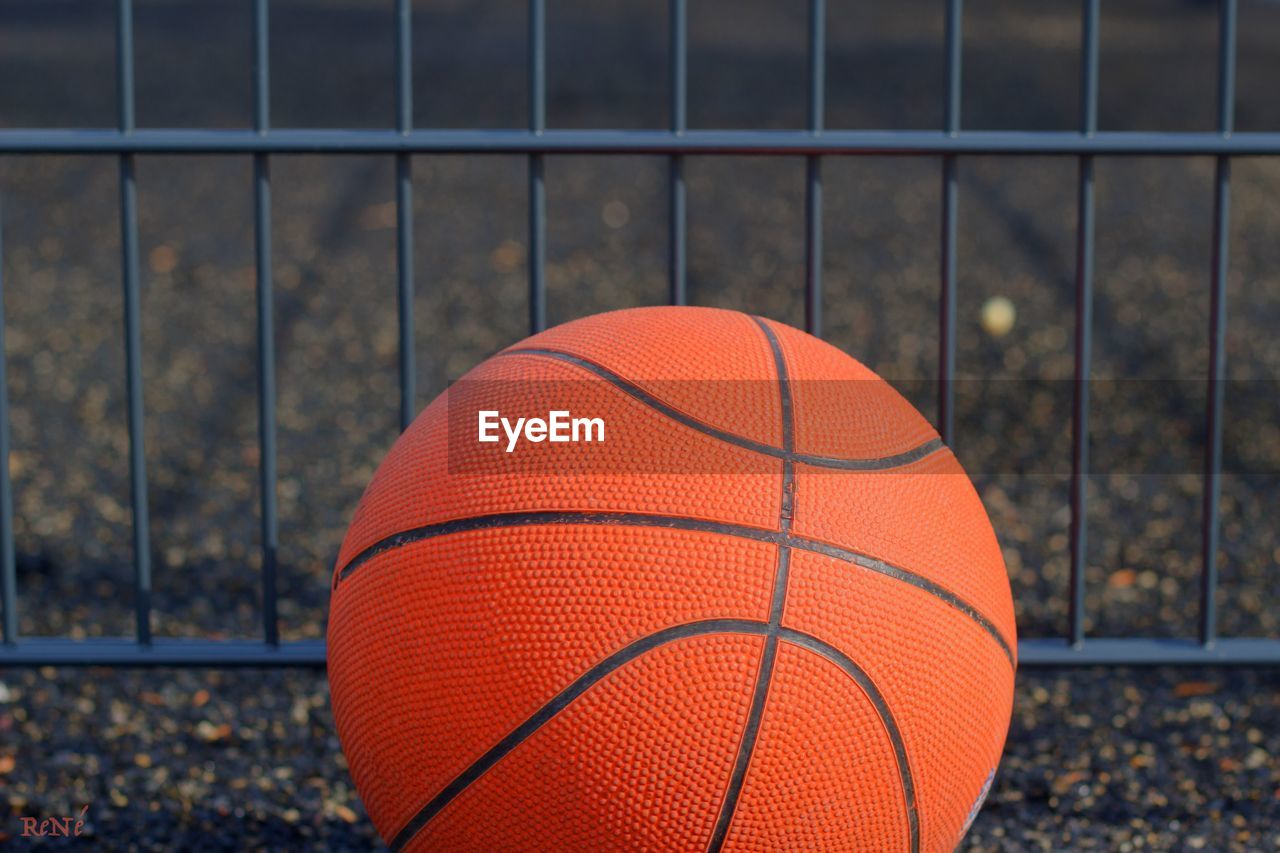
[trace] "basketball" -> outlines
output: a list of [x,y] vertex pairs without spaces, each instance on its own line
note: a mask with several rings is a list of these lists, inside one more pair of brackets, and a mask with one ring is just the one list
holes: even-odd
[[1016,665],[1016,635],[1009,583],[995,534],[971,480],[925,418],[876,373],[819,339],[772,320],[711,308],[664,307],[624,310],[580,319],[530,337],[481,363],[432,402],[391,448],[356,508],[333,574],[327,661],[336,726],[356,787],[378,831],[394,850],[952,850],[991,786],[1009,725]]

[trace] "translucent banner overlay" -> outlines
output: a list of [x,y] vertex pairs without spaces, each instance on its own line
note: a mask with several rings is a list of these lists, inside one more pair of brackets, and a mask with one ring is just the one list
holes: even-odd
[[[665,380],[616,382],[588,379],[460,380],[451,384],[446,404],[449,473],[474,476],[608,474],[618,476],[776,474],[784,463],[863,473],[948,473],[955,470],[938,462],[946,456],[924,418],[931,415],[937,384],[923,379],[885,383],[878,380],[790,380],[786,395],[793,418],[789,447],[782,431],[784,398],[777,381]],[[1094,379],[1087,383],[1089,440],[1088,472],[1097,475],[1167,476],[1203,473],[1207,445],[1205,380]],[[1050,379],[957,379],[954,384],[956,427],[954,452],[970,475],[1071,475],[1074,381]],[[1232,380],[1224,382],[1223,474],[1280,476],[1280,380]],[[913,402],[925,413],[913,415]]]

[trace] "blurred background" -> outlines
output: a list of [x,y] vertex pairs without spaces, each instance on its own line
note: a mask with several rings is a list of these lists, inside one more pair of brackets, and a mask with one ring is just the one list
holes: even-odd
[[[0,783],[12,815],[77,811],[86,800],[100,841],[217,842],[238,816],[236,845],[313,843],[363,846],[373,838],[340,762],[321,673],[47,671],[0,671],[0,731],[26,732],[13,749],[0,740]],[[20,619],[24,634],[128,635],[133,617],[117,162],[112,156],[6,156],[0,166]],[[1097,186],[1094,460],[1089,486],[1088,629],[1091,635],[1191,636],[1196,633],[1213,189],[1212,158],[1097,158]],[[252,160],[243,156],[138,157],[146,437],[157,635],[256,637],[260,632]],[[1280,841],[1280,778],[1274,768],[1280,697],[1265,673],[1023,673],[1009,757],[972,838],[976,847],[1152,846],[1198,836],[1215,849]],[[329,573],[354,503],[397,432],[394,161],[388,156],[272,157],[279,416],[281,625],[285,639],[323,637]],[[1077,164],[1073,157],[960,158],[957,451],[984,499],[1004,549],[1023,636],[1062,636],[1066,629]],[[1222,481],[1222,634],[1276,636],[1280,446],[1280,161],[1245,157],[1233,163],[1227,353],[1227,473]],[[941,166],[936,156],[825,158],[825,338],[884,375],[933,418],[936,375]],[[526,163],[521,155],[414,157],[418,409],[469,368],[527,333]],[[546,158],[549,322],[667,299],[667,163],[663,157],[557,155]],[[690,302],[751,311],[803,326],[805,164],[801,157],[687,157]],[[390,128],[395,112],[392,5],[340,0],[276,0],[271,5],[271,126]],[[552,0],[547,7],[549,128],[666,128],[668,5],[658,0]],[[1107,0],[1102,7],[1099,120],[1101,130],[1212,131],[1217,113],[1217,5],[1186,0]],[[961,126],[969,129],[1074,130],[1079,126],[1080,3],[965,2]],[[689,3],[689,127],[802,129],[807,99],[806,5],[777,0]],[[826,127],[933,130],[943,123],[943,3],[918,0],[874,4],[827,0]],[[135,0],[138,126],[241,128],[251,125],[251,4],[203,0]],[[116,121],[114,3],[0,0],[0,127],[113,127]],[[525,2],[435,0],[413,4],[415,126],[516,129],[527,125]],[[1240,2],[1236,129],[1280,131],[1280,2]],[[983,321],[983,306],[1001,297],[1016,309],[1011,328]],[[1140,728],[1121,750],[1106,726]],[[1181,792],[1170,778],[1199,780]]]

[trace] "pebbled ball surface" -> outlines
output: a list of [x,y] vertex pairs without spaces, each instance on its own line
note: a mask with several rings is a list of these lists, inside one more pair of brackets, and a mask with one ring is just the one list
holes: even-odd
[[[1017,635],[1004,564],[988,519],[966,475],[922,415],[873,373],[827,344],[781,324],[715,308],[648,308],[588,317],[534,336],[480,364],[429,406],[393,447],[359,503],[335,568],[329,627],[329,670],[335,721],[357,788],[380,834],[394,848],[429,850],[950,850],[957,844],[1000,759],[1011,711]],[[474,440],[477,410],[543,417],[552,408],[604,419],[606,440],[596,444],[523,443],[512,452]]]

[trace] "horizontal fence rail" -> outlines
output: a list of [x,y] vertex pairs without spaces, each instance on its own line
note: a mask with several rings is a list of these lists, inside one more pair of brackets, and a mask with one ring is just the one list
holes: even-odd
[[843,155],[1025,155],[1062,156],[1087,154],[1110,156],[1280,156],[1280,132],[1247,132],[1243,133],[1108,131],[1086,134],[1074,131],[961,131],[954,134],[927,130],[686,130],[682,132],[659,130],[548,129],[540,131],[512,129],[415,129],[403,132],[392,129],[277,129],[261,133],[253,130],[141,129],[126,134],[112,129],[0,129],[0,154],[365,154],[390,153],[429,154],[460,154]]
[[[0,666],[12,665],[29,666],[285,666],[324,667],[326,646],[323,640],[303,640],[273,644],[251,640],[214,640],[175,638],[155,638],[144,647],[130,637],[111,637],[80,640],[29,637],[12,646],[0,646]],[[1064,639],[1032,638],[1018,641],[1019,667],[1072,666],[1228,665],[1233,666],[1280,665],[1280,641],[1262,638],[1224,638],[1209,647],[1193,640],[1138,638],[1091,638],[1077,646]]]
[[[252,80],[253,128],[241,130],[139,128],[135,127],[132,0],[116,0],[118,125],[115,129],[0,129],[0,155],[113,155],[119,162],[126,375],[135,583],[135,636],[85,639],[19,636],[12,496],[9,475],[9,406],[3,342],[3,247],[0,251],[0,595],[0,666],[71,665],[184,666],[324,666],[323,640],[281,641],[278,622],[277,561],[275,336],[272,317],[270,156],[293,154],[385,154],[395,159],[396,238],[395,281],[398,311],[399,423],[406,428],[414,412],[414,274],[411,156],[442,154],[510,154],[528,158],[529,329],[546,327],[546,224],[545,155],[660,155],[668,161],[668,302],[687,303],[687,224],[684,168],[686,155],[802,156],[804,160],[805,325],[821,335],[823,238],[822,161],[827,156],[920,155],[942,158],[940,259],[938,429],[949,443],[954,432],[956,257],[960,157],[968,155],[1074,156],[1078,162],[1070,547],[1069,616],[1065,638],[1024,638],[1017,646],[1022,666],[1165,665],[1280,665],[1280,638],[1220,638],[1217,631],[1218,575],[1231,159],[1280,155],[1280,132],[1234,132],[1237,0],[1219,1],[1217,125],[1213,132],[1100,131],[1098,126],[1100,0],[1081,0],[1080,129],[1059,131],[991,131],[961,129],[963,0],[939,0],[945,16],[942,130],[831,130],[824,125],[827,3],[808,0],[808,117],[804,130],[695,130],[688,128],[688,0],[669,0],[669,127],[662,130],[553,129],[546,126],[546,0],[528,0],[528,129],[441,129],[413,127],[411,8],[410,0],[393,0],[396,107],[393,126],[386,129],[271,129],[269,119],[269,0],[253,0]],[[1208,308],[1210,352],[1207,393],[1198,639],[1086,636],[1087,495],[1094,254],[1094,159],[1099,156],[1214,156],[1214,207]],[[245,154],[253,159],[253,208],[258,335],[259,495],[263,629],[261,640],[178,639],[152,636],[150,547],[140,341],[136,155]]]

